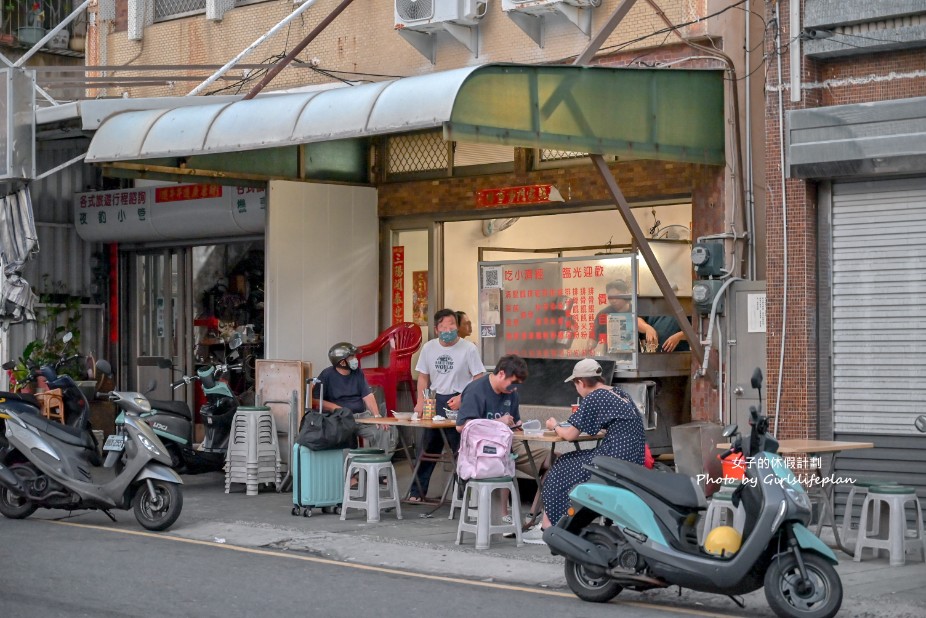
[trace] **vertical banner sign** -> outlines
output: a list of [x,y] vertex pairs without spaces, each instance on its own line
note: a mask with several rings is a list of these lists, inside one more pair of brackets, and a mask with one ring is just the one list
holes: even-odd
[[413,271],[413,316],[412,321],[422,326],[428,326],[428,271]]
[[404,246],[397,246],[392,248],[392,323],[395,324],[404,321]]

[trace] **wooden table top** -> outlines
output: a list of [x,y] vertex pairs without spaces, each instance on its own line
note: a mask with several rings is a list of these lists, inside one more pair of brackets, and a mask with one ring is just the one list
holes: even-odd
[[[856,450],[873,448],[874,444],[870,442],[857,442],[803,439],[784,439],[779,441],[778,453],[782,455],[827,453],[838,452],[846,450]],[[730,442],[717,444],[717,447],[721,449],[728,449],[730,446]]]
[[373,417],[367,417],[365,418],[356,418],[355,422],[363,424],[386,425],[403,426],[432,429],[444,429],[456,427],[456,421],[446,420],[443,421],[400,419],[393,417],[383,417],[379,418]]

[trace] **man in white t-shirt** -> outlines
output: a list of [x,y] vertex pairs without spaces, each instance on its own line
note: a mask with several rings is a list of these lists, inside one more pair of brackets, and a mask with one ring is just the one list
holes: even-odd
[[[461,398],[460,394],[467,384],[486,373],[476,345],[459,337],[456,314],[452,309],[442,309],[434,314],[434,323],[437,337],[425,343],[421,350],[416,368],[418,372],[418,398],[415,411],[421,413],[424,399],[423,391],[428,388],[435,394],[437,414],[442,414],[444,409],[459,410]],[[430,479],[435,463],[431,461],[421,461],[416,481],[412,483],[409,501],[420,502],[427,494]],[[438,454],[443,450],[444,442],[439,430],[425,430],[423,443],[426,454]],[[448,441],[455,452],[459,447],[459,433],[447,432]]]

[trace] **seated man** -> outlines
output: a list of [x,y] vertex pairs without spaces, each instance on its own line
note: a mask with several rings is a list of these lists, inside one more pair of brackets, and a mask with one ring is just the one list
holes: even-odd
[[[464,425],[470,420],[480,418],[498,420],[513,429],[519,429],[521,425],[519,409],[519,398],[516,385],[522,383],[528,376],[527,365],[521,357],[516,355],[507,355],[498,360],[493,373],[485,375],[473,381],[463,390],[461,406],[457,418],[457,431],[462,433]],[[534,478],[531,466],[523,441],[518,440],[513,443],[513,452],[517,455],[516,468]],[[531,453],[537,472],[542,472],[547,453],[543,448]],[[510,522],[509,506],[507,496],[503,496],[503,514],[506,522]]]
[[[358,349],[349,342],[340,342],[331,347],[328,354],[332,366],[324,369],[318,376],[320,384],[316,384],[312,395],[317,405],[318,397],[323,397],[322,410],[333,410],[344,407],[351,410],[356,418],[378,417],[382,416],[371,387],[367,382],[356,357]],[[379,448],[389,452],[394,451],[397,438],[395,428],[382,425],[357,424],[357,435],[364,438],[367,447]]]

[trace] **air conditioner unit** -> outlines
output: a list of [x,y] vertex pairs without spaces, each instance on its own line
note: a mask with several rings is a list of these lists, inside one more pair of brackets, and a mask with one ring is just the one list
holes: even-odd
[[395,30],[433,64],[435,63],[436,37],[438,32],[447,32],[464,45],[478,57],[478,25],[487,12],[487,0],[394,0]]
[[502,0],[502,9],[525,33],[541,47],[543,47],[544,20],[557,15],[562,15],[588,36],[590,36],[591,24],[591,9],[600,6],[602,0]]
[[468,26],[476,26],[485,15],[487,11],[487,0],[395,0],[395,29],[410,29],[420,31],[429,31],[444,30],[444,23]]

